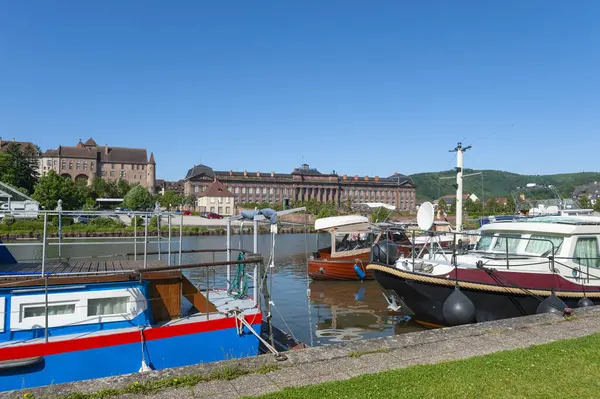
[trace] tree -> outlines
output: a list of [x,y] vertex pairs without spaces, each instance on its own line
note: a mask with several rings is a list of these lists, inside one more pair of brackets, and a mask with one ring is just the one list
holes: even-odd
[[497,213],[498,203],[496,199],[497,198],[492,197],[486,202],[485,207],[485,208],[489,215],[489,213]]
[[188,196],[184,196],[183,205],[186,206],[191,207],[193,208],[195,206],[196,202],[196,197],[193,195],[186,195]]
[[174,191],[168,190],[164,192],[164,193],[160,199],[161,206],[165,207],[169,210],[171,210],[171,207],[178,207],[183,205],[184,200],[184,196]]
[[580,208],[584,209],[588,209],[592,207],[591,202],[588,195],[583,195],[578,200]]
[[22,148],[20,144],[11,141],[8,145],[0,162],[0,180],[15,187],[27,189],[28,194],[32,192],[38,179],[38,162],[37,153],[34,148],[26,147]]
[[83,191],[69,178],[57,175],[55,171],[51,170],[46,175],[41,177],[35,187],[32,197],[39,202],[42,207],[47,210],[54,210],[57,206],[57,202],[60,198],[63,202],[62,207],[66,210],[73,210],[82,206],[86,200],[85,192]]
[[439,208],[445,211],[449,210],[448,209],[448,206],[444,199],[442,198],[441,198],[438,203]]
[[593,210],[596,212],[600,212],[600,198],[596,198],[594,203]]
[[153,199],[151,195],[148,190],[141,186],[137,185],[130,189],[128,193],[125,195],[123,205],[131,209],[145,209],[153,207]]
[[455,213],[456,212],[457,204],[457,200],[458,199],[454,198],[450,206],[450,211],[451,213]]
[[515,214],[516,212],[516,206],[515,201],[512,195],[508,195],[505,207],[505,213],[510,214]]

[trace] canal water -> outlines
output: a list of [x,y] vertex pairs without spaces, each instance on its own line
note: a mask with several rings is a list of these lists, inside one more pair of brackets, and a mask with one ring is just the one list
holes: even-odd
[[[347,341],[400,334],[422,329],[405,315],[387,309],[387,303],[378,284],[374,281],[312,281],[307,276],[307,258],[316,248],[316,238],[314,234],[284,234],[275,236],[274,268],[267,268],[272,278],[268,282],[271,292],[272,313],[274,325],[310,346],[316,346]],[[130,238],[116,238],[102,241],[106,245],[96,245],[98,240],[70,240],[75,245],[63,246],[62,257],[84,257],[134,253],[134,245]],[[182,241],[182,249],[222,249],[226,247],[226,236],[185,236]],[[41,246],[29,247],[11,247],[11,251],[20,261],[41,259]],[[213,254],[183,253],[182,264],[213,261]],[[272,247],[271,235],[258,235],[258,251],[268,260]],[[232,248],[253,249],[253,236],[232,236]],[[187,272],[192,280],[202,285],[205,278],[204,271],[193,269]],[[226,275],[222,272],[210,275],[210,280],[223,285]],[[171,243],[172,263],[177,264],[179,243]],[[49,246],[46,255],[53,258],[58,255],[58,246]],[[163,242],[161,259],[167,260],[168,245]],[[148,244],[148,251],[157,251],[158,244]],[[224,254],[216,254],[214,260],[224,260]],[[143,252],[143,245],[138,242],[138,253]],[[150,255],[147,259],[157,259],[158,255]]]

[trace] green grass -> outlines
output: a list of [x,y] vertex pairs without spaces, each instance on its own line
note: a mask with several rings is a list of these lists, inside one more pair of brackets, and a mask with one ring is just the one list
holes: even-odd
[[417,366],[353,378],[348,380],[298,388],[287,388],[279,392],[263,396],[264,399],[289,398],[477,398],[585,398],[600,397],[600,380],[598,376],[600,368],[600,333],[590,336],[478,357],[457,361]]
[[[95,399],[106,398],[129,394],[146,395],[156,393],[169,388],[193,387],[199,383],[214,380],[232,380],[239,377],[250,374],[263,374],[280,369],[275,365],[265,364],[258,368],[253,370],[242,369],[235,367],[226,367],[214,371],[207,376],[195,375],[183,376],[159,380],[143,382],[135,382],[123,388],[106,389],[91,393],[87,393],[73,392],[69,394],[56,396],[54,399]],[[26,392],[23,396],[28,399],[36,399],[35,395],[30,392]]]

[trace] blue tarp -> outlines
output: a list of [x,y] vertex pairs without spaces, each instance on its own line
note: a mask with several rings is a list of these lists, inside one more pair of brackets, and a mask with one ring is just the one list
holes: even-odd
[[17,262],[10,252],[6,246],[2,245],[2,241],[0,239],[0,264],[12,264],[17,263]]
[[273,225],[277,223],[277,214],[275,210],[268,208],[264,208],[266,209],[259,210],[247,211],[243,211],[241,212],[241,216],[245,219],[254,220],[254,216],[261,215],[270,220],[271,224]]

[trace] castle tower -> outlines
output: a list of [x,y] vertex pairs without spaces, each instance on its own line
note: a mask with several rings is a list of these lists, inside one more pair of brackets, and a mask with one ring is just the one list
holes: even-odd
[[147,165],[147,183],[148,191],[152,194],[156,193],[155,192],[156,170],[156,165],[153,153],[152,151],[150,157],[148,164]]

